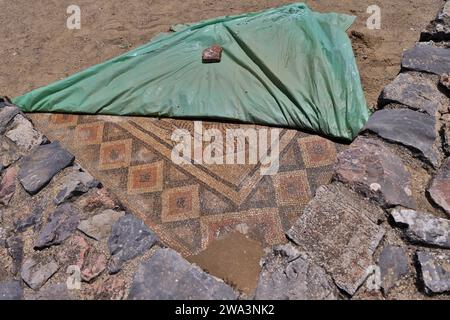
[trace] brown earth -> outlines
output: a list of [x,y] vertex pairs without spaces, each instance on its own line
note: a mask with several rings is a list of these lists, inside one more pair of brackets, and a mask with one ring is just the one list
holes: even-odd
[[248,296],[252,296],[257,285],[260,268],[259,262],[263,255],[263,249],[260,243],[247,237],[243,234],[239,232],[235,232],[223,238],[212,241],[208,248],[197,255],[188,257],[187,260],[200,266],[206,271],[215,276],[223,280]]
[[[42,0],[38,1],[20,0],[0,0],[0,62],[0,95],[16,96],[70,75],[85,68],[111,58],[147,42],[157,33],[167,31],[171,25],[196,21],[217,16],[235,14],[259,10],[292,2],[285,0],[230,0],[226,1],[196,0],[130,0],[126,1],[112,0],[102,1],[80,0]],[[419,33],[437,12],[442,0],[339,0],[311,0],[306,2],[312,9],[325,12],[333,11],[357,15],[357,21],[349,32],[353,41],[356,56],[369,106],[373,108],[383,87],[397,75],[403,50],[413,45],[418,39]],[[190,258],[212,274],[234,283],[237,288],[249,294],[254,290],[259,269],[256,263],[262,253],[260,245],[238,234],[225,239],[214,241],[206,251]],[[67,7],[75,2],[82,10],[82,30],[70,30],[66,29]],[[382,30],[368,30],[365,24],[369,15],[366,11],[367,7],[375,3],[381,7]]]
[[[259,10],[292,2],[287,0],[232,0],[222,1],[200,0],[152,0],[148,1],[136,0],[123,1],[119,0],[98,1],[84,0],[42,0],[38,1],[20,0],[0,0],[0,40],[0,94],[13,97],[67,76],[88,67],[118,55],[147,42],[157,33],[167,31],[171,25],[196,21],[217,16],[235,14]],[[359,67],[369,106],[375,106],[380,90],[399,72],[399,63],[403,50],[409,47],[418,39],[420,31],[436,13],[442,0],[339,0],[311,0],[306,2],[312,9],[325,12],[332,11],[352,14],[358,17],[356,22],[350,31],[355,30],[359,33],[352,37]],[[75,3],[81,7],[82,30],[70,30],[66,29],[67,7]],[[381,7],[382,30],[370,30],[366,28],[366,21],[370,15],[366,11],[368,6],[376,3]]]

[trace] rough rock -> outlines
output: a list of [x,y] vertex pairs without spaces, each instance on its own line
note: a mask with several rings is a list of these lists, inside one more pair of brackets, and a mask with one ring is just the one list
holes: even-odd
[[6,168],[18,160],[19,160],[22,155],[17,146],[8,139],[3,136],[0,136],[0,167]]
[[7,129],[8,125],[19,112],[20,112],[18,108],[14,106],[7,106],[0,109],[0,134],[4,134],[5,130]]
[[124,263],[129,260],[141,255],[148,250],[158,241],[156,235],[145,225],[143,221],[130,214],[127,214],[123,216],[113,225],[111,234],[108,240],[108,245],[111,256],[110,262],[108,268],[110,275],[120,271]]
[[337,299],[337,291],[331,279],[322,268],[310,262],[302,253],[295,249],[291,244],[276,247],[268,256],[264,258],[258,284],[255,295],[255,300],[333,300]]
[[65,177],[64,182],[60,190],[54,199],[54,203],[58,205],[66,201],[75,196],[88,192],[90,189],[98,186],[99,182],[94,179],[90,174],[82,171],[77,171],[69,174]]
[[90,212],[100,208],[105,209],[116,209],[120,207],[120,205],[117,199],[111,197],[111,195],[107,193],[106,189],[96,189],[92,191],[94,192],[89,193],[86,198],[83,202],[83,210]]
[[237,299],[237,295],[232,288],[221,281],[209,275],[196,266],[191,264],[184,259],[176,252],[170,249],[159,249],[151,258],[140,265],[134,277],[133,282],[128,296],[128,300],[230,300]]
[[437,253],[433,253],[429,252],[419,251],[417,254],[417,259],[420,266],[421,280],[423,281],[425,292],[429,294],[442,293],[446,292],[450,292],[450,255],[445,252]]
[[0,204],[3,205],[7,206],[8,205],[16,190],[16,181],[17,171],[15,167],[11,167],[6,170],[0,183]]
[[446,248],[450,248],[450,220],[439,218],[427,213],[424,213],[408,209],[397,208],[391,211],[391,215],[393,219],[400,227],[404,228],[405,234],[408,239],[409,240],[414,243],[421,243]]
[[28,151],[39,145],[43,143],[44,139],[43,135],[39,132],[35,130],[31,122],[20,114],[15,116],[10,126],[10,130],[6,132],[5,136],[15,143],[21,148],[26,151]]
[[415,71],[431,73],[439,75],[450,72],[450,49],[446,48],[443,48],[432,45],[432,43],[418,43],[411,49],[409,49],[404,52],[402,62],[402,68]]
[[81,271],[91,249],[91,247],[87,241],[83,237],[78,235],[74,235],[68,239],[68,240],[58,252],[56,257],[60,265],[68,266],[73,265],[77,266]]
[[223,50],[221,46],[217,45],[214,45],[210,47],[205,49],[202,54],[202,62],[205,63],[217,63],[221,61],[222,52]]
[[86,282],[90,282],[94,280],[106,269],[107,263],[107,259],[105,255],[101,253],[97,253],[91,252],[84,263],[83,271],[82,269],[81,274],[81,279]]
[[22,300],[23,298],[23,289],[19,281],[11,280],[3,282],[0,282],[0,300]]
[[121,277],[117,276],[110,276],[104,280],[100,280],[93,284],[93,293],[92,298],[95,300],[121,300],[125,298],[126,292],[126,282]]
[[37,292],[33,292],[26,300],[35,300],[39,301],[52,300],[52,301],[57,300],[73,300],[72,296],[67,288],[67,283],[58,283],[56,284],[49,284],[43,287]]
[[21,238],[17,236],[14,236],[7,239],[6,243],[8,250],[8,252],[12,259],[12,263],[11,272],[13,275],[17,275],[21,268],[23,259],[23,254],[24,244]]
[[450,215],[450,157],[446,159],[434,178],[428,191],[429,194],[433,201],[443,209],[444,209],[447,214]]
[[414,74],[408,73],[400,73],[395,80],[385,87],[380,97],[381,106],[384,106],[390,103],[399,103],[417,111],[423,111],[432,116],[436,116],[438,111],[446,111],[448,107],[448,99],[444,94],[439,91],[436,83],[428,78]]
[[38,206],[34,207],[30,215],[23,219],[20,219],[14,222],[15,231],[20,233],[26,231],[28,228],[33,227],[34,232],[35,231],[39,229],[41,225],[43,212],[44,211],[42,207],[41,206]]
[[106,269],[107,259],[105,255],[99,252],[86,241],[84,237],[77,235],[70,238],[59,250],[56,257],[59,264],[65,266],[75,266],[79,267],[81,280],[87,282],[92,282]]
[[435,144],[437,136],[436,123],[436,118],[419,112],[406,109],[400,109],[398,110],[381,110],[373,114],[369,119],[362,131],[370,131],[387,140],[392,142],[399,143],[412,149],[419,152],[426,160],[434,166],[437,166],[439,162],[439,155],[435,148]]
[[39,262],[32,258],[29,258],[24,262],[22,267],[21,276],[23,280],[28,286],[34,290],[37,290],[45,284],[57,271],[59,267],[55,260],[51,259],[47,262]]
[[307,205],[300,217],[291,229],[287,232],[287,236],[299,246],[300,250],[305,251],[313,261],[324,268],[333,278],[336,285],[352,296],[368,276],[368,268],[374,265],[373,254],[384,235],[384,229],[375,222],[377,218],[383,215],[383,211],[378,207],[368,201],[362,199],[342,186],[333,184],[328,186],[323,186],[317,189],[315,198]]
[[380,267],[381,277],[381,286],[385,294],[389,292],[389,291],[396,283],[401,277],[409,273],[409,265],[408,258],[405,251],[402,247],[389,245],[384,247],[381,253],[379,258],[378,265]]
[[0,108],[4,108],[3,107],[11,105],[11,102],[9,98],[5,96],[0,96]]
[[99,214],[92,217],[86,220],[81,221],[78,227],[79,230],[88,236],[96,240],[101,240],[107,238],[111,232],[111,228],[117,220],[125,215],[124,211],[119,212],[109,209]]
[[440,76],[439,84],[447,90],[450,90],[450,74],[444,74]]
[[21,162],[21,167],[19,171],[19,179],[22,185],[27,192],[33,195],[39,192],[53,177],[55,175],[63,169],[72,164],[74,160],[74,156],[60,146],[59,142],[55,142],[37,147],[30,155],[23,158]]
[[360,136],[351,144],[349,148],[339,154],[338,158],[338,162],[335,168],[335,179],[340,181],[366,196],[372,198],[382,205],[387,207],[401,205],[411,208],[415,208],[415,203],[413,199],[410,184],[410,175],[403,164],[401,159],[393,153],[379,140]]
[[420,41],[450,41],[450,2],[446,1],[444,5],[437,15],[436,19],[430,22],[430,23],[421,34]]
[[40,232],[36,241],[35,246],[36,249],[42,249],[49,246],[56,245],[60,244],[72,234],[76,229],[79,223],[80,219],[78,209],[77,207],[69,203],[65,203],[56,208],[56,209],[48,218],[47,223],[43,227]]

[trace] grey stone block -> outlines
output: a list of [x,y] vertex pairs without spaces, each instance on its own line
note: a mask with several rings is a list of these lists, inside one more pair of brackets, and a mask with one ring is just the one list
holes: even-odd
[[128,297],[131,300],[230,300],[237,299],[237,295],[234,290],[223,282],[209,275],[196,266],[192,265],[173,250],[169,249],[160,249],[147,261],[141,264],[135,275]]

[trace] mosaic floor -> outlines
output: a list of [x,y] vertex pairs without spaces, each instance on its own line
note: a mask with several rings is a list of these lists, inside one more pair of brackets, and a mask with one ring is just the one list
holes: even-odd
[[[76,156],[79,162],[120,199],[130,209],[141,216],[166,244],[187,256],[197,253],[206,248],[211,241],[236,230],[243,232],[264,245],[271,245],[285,242],[284,232],[294,223],[304,205],[309,201],[317,187],[329,182],[337,153],[344,147],[321,137],[287,129],[280,130],[280,167],[277,175],[267,176],[261,175],[260,169],[261,163],[241,165],[212,165],[174,164],[171,159],[172,148],[177,144],[170,139],[173,131],[178,128],[186,129],[193,133],[194,125],[192,121],[165,119],[100,116],[84,116],[56,114],[30,114],[36,126],[52,140],[58,140]],[[259,126],[202,122],[204,129],[215,128],[223,131],[228,128],[264,128]]]

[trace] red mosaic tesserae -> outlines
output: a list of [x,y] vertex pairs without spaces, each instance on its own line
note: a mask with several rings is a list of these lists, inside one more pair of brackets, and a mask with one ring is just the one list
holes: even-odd
[[221,58],[223,49],[221,46],[217,45],[214,45],[204,50],[202,55],[202,59],[203,63],[217,63],[221,61]]

